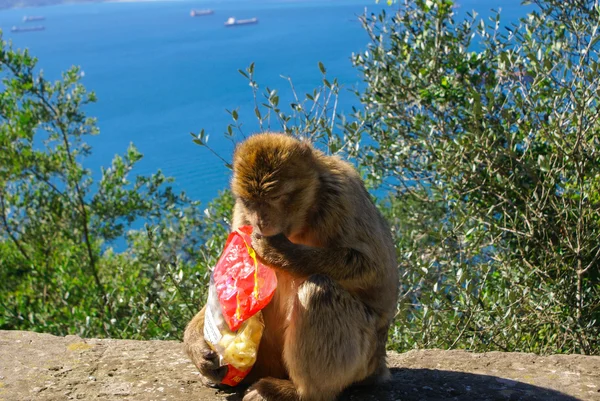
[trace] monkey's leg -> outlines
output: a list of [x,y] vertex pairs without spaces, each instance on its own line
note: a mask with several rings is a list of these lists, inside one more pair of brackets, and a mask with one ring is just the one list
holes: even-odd
[[184,335],[184,346],[187,354],[203,376],[215,384],[220,383],[227,372],[227,366],[219,366],[219,355],[211,349],[205,341],[203,331],[204,329],[205,305],[187,325]]
[[327,401],[334,400],[339,393],[352,384],[379,372],[381,368],[385,369],[384,361],[379,358],[375,320],[365,306],[327,276],[321,275],[313,275],[300,286],[295,303],[291,321],[286,333],[284,349],[284,359],[289,371],[290,380],[279,380],[271,378],[260,379],[248,392],[243,401]]

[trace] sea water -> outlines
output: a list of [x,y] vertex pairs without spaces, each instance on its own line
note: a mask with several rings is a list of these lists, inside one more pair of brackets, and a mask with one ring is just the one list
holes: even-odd
[[[131,142],[145,155],[135,171],[139,174],[149,174],[159,169],[176,179],[175,188],[186,191],[191,198],[207,203],[228,185],[229,172],[222,161],[207,150],[192,143],[190,134],[204,128],[210,136],[209,145],[229,161],[233,145],[223,137],[223,133],[231,119],[226,110],[239,109],[245,133],[249,134],[260,129],[254,114],[252,92],[247,81],[237,72],[254,61],[257,81],[262,85],[281,90],[283,102],[291,100],[290,84],[280,76],[291,77],[299,96],[311,91],[322,82],[318,62],[324,63],[329,78],[337,78],[346,89],[341,94],[340,111],[346,111],[357,102],[350,90],[360,84],[360,76],[351,63],[351,54],[365,50],[369,40],[357,18],[365,12],[376,12],[388,6],[368,0],[247,0],[191,1],[174,1],[95,3],[0,11],[0,26],[6,39],[11,39],[17,48],[28,48],[37,58],[46,78],[55,79],[72,65],[79,65],[84,73],[82,81],[88,90],[96,92],[99,101],[87,108],[88,115],[97,117],[101,134],[86,140],[92,147],[92,155],[84,162],[97,179],[101,166],[108,166],[116,153],[123,153]],[[508,24],[527,13],[518,0],[465,0],[458,2],[460,15],[475,8],[484,18],[490,15],[490,9],[502,7],[503,20]],[[47,20],[28,24],[46,26],[45,32],[10,33],[10,27],[21,24],[23,15],[43,15]],[[259,24],[226,28],[223,23],[229,18],[259,18]],[[192,18],[189,14],[191,9],[214,9],[214,15]]]

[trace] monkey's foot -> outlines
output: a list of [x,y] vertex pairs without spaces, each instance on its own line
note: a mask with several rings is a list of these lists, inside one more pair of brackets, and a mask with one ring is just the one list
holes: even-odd
[[244,396],[242,401],[266,401],[266,397],[265,399],[256,389],[250,389]]
[[295,388],[292,382],[288,380],[275,379],[268,377],[260,380],[248,389],[242,401],[299,401],[299,398]]

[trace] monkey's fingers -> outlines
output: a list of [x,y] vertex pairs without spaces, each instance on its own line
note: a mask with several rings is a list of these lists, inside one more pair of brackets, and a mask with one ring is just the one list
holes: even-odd
[[222,366],[215,370],[210,370],[200,371],[201,375],[206,379],[205,384],[215,387],[218,387],[228,371],[228,366]]
[[220,383],[228,372],[228,366],[221,366],[218,354],[210,348],[202,348],[197,351],[199,352],[194,352],[192,356],[192,360],[198,369],[201,375],[210,382],[215,385]]
[[207,346],[196,346],[189,350],[189,355],[191,359],[194,364],[200,371],[202,373],[206,371],[212,371],[216,370],[220,368],[220,364],[219,357],[217,353]]
[[289,246],[293,243],[282,233],[267,237],[266,236],[266,241],[269,246],[276,249],[281,249]]
[[252,243],[251,241],[251,245],[257,256],[262,260],[266,251],[265,246],[266,237],[256,233],[253,233],[251,237]]
[[290,241],[282,234],[278,234],[274,236],[267,237],[253,234],[252,239],[252,246],[260,260],[268,263],[269,264],[276,264],[281,258],[281,254],[278,248],[285,246],[284,244]]
[[201,350],[200,353],[203,359],[207,360],[216,361],[218,362],[218,354],[213,350],[209,348],[205,348]]

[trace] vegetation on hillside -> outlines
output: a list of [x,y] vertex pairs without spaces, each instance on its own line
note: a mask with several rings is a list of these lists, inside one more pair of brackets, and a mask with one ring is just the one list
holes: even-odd
[[[323,86],[288,105],[281,105],[276,90],[262,90],[253,78],[253,65],[241,73],[249,80],[257,106],[254,111],[262,129],[278,129],[312,140],[326,152],[339,154],[355,162],[391,225],[396,241],[402,289],[397,319],[390,334],[390,347],[399,350],[430,347],[488,350],[598,354],[600,347],[600,230],[599,93],[600,10],[594,1],[537,0],[537,9],[517,26],[504,28],[498,15],[485,22],[475,16],[456,21],[450,0],[413,0],[391,15],[366,15],[362,21],[371,41],[368,50],[352,57],[365,83],[356,93],[361,105],[345,116],[337,113],[338,82],[329,79],[322,64]],[[150,176],[131,175],[140,154],[132,146],[95,180],[85,167],[85,137],[97,133],[94,121],[86,117],[81,107],[95,98],[80,85],[77,68],[66,73],[60,82],[50,83],[35,73],[35,59],[2,43],[0,50],[0,73],[3,77],[0,110],[0,328],[127,338],[178,338],[203,299],[208,269],[215,263],[227,232],[232,199],[227,191],[205,209],[169,187],[169,180],[159,172]],[[224,134],[233,141],[243,137],[240,111],[231,110],[233,121]],[[128,247],[122,252],[113,251],[111,244],[125,236]],[[205,132],[200,132],[193,141],[208,148]]]
[[[83,107],[96,99],[79,84],[80,72],[75,67],[64,74],[62,80],[52,83],[35,73],[36,61],[26,52],[15,51],[3,41],[0,45],[0,67],[3,78],[0,99],[0,304],[0,328],[36,330],[60,334],[133,338],[156,338],[177,337],[204,293],[207,267],[213,264],[221,246],[218,241],[227,230],[221,216],[206,216],[183,194],[175,193],[168,185],[171,180],[159,172],[150,176],[131,176],[131,171],[142,156],[132,144],[123,155],[115,156],[110,167],[103,169],[99,180],[93,181],[91,172],[82,165],[91,150],[84,142],[86,136],[98,134],[95,121],[85,116]],[[113,251],[111,243],[126,236],[127,249],[119,254]],[[141,220],[146,224],[141,228],[132,229],[134,223]],[[213,238],[214,244],[206,244],[205,238]],[[216,202],[227,203],[227,196]]]

